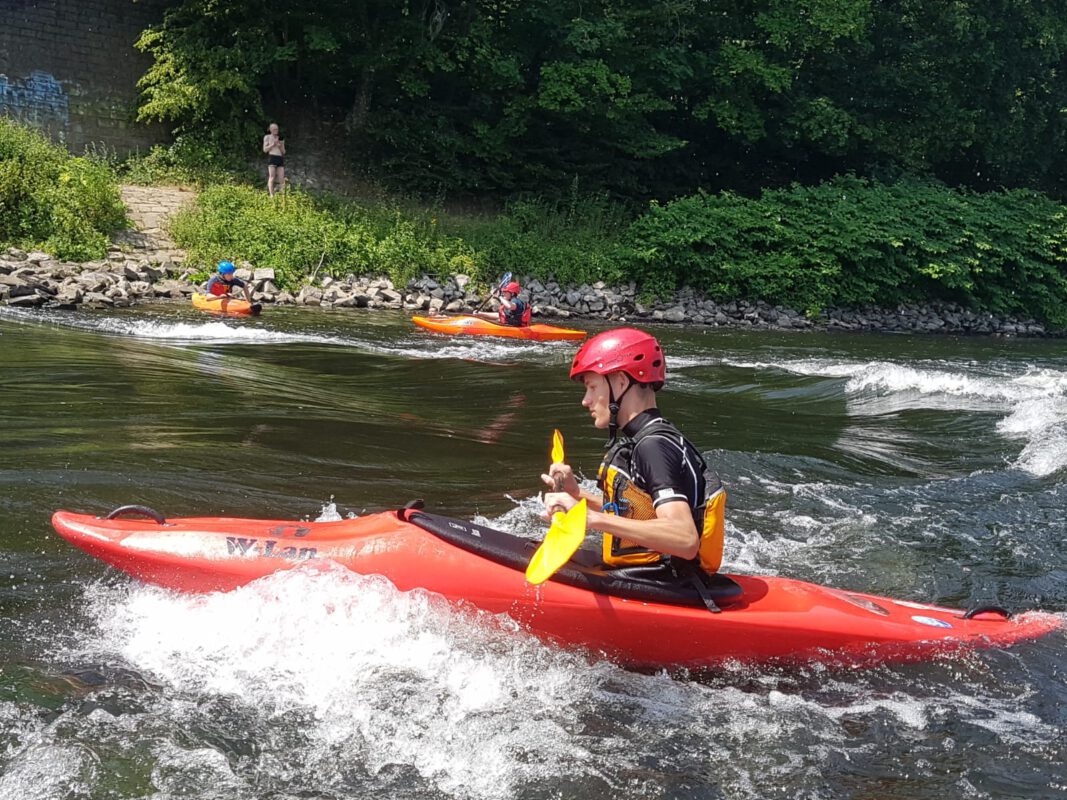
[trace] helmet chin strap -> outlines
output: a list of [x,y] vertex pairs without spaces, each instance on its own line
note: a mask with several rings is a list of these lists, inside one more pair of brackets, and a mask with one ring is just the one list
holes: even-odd
[[610,376],[605,376],[608,385],[609,393],[609,438],[604,448],[609,449],[614,446],[617,440],[618,431],[619,427],[618,422],[618,414],[622,400],[625,396],[635,384],[633,378],[627,375],[628,384],[618,398],[615,397],[613,388],[610,380]]

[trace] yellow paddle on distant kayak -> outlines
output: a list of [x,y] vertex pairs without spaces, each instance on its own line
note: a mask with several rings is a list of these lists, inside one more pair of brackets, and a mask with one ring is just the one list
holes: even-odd
[[[569,510],[563,513],[559,505],[554,508],[550,527],[542,543],[531,559],[526,571],[526,578],[529,583],[539,585],[549,578],[570,559],[584,540],[586,532],[586,500],[583,498]],[[564,459],[564,451],[563,438],[559,430],[554,430],[551,454],[552,463],[562,463]],[[562,491],[562,476],[556,476],[555,492]]]

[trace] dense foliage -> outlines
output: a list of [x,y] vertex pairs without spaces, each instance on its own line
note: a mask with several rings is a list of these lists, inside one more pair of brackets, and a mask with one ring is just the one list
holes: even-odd
[[905,302],[950,301],[995,312],[1037,316],[1062,328],[1067,326],[1067,207],[1039,194],[1022,190],[979,194],[911,180],[888,185],[842,177],[820,186],[768,191],[754,200],[729,194],[689,196],[662,207],[654,206],[630,228],[628,242],[635,256],[635,276],[648,288],[662,291],[683,284],[699,287],[716,299],[760,299],[814,311],[830,306],[875,305],[888,308]]
[[113,172],[102,162],[80,157],[72,157],[62,148],[51,143],[40,133],[0,117],[0,246],[39,247],[61,259],[86,261],[105,257],[111,234],[126,225],[126,213]]
[[551,207],[518,202],[496,216],[463,216],[359,204],[339,199],[317,200],[299,193],[271,199],[262,191],[239,187],[212,187],[174,221],[174,232],[194,263],[206,268],[225,257],[276,268],[280,283],[294,289],[307,275],[386,274],[401,283],[423,272],[440,276],[461,271],[488,285],[505,271],[573,284],[602,280],[613,284],[634,279],[645,294],[661,296],[682,285],[691,286],[718,300],[761,299],[816,313],[827,307],[953,301],[980,310],[1036,316],[1059,327],[1067,327],[1067,207],[1038,194],[1021,190],[980,194],[911,181],[883,184],[843,177],[819,186],[766,191],[760,198],[701,194],[652,208],[628,227],[605,224],[595,205]]
[[974,188],[1029,187],[1063,197],[1067,192],[1067,167],[1059,155],[1067,144],[1067,71],[1062,68],[1067,38],[1067,1],[1020,0],[932,3],[925,0],[704,0],[343,0],[265,5],[251,0],[177,0],[160,24],[146,31],[139,44],[155,61],[143,79],[142,117],[172,122],[180,132],[197,132],[218,146],[254,147],[267,109],[343,118],[353,158],[406,187],[445,193],[564,195],[574,179],[586,190],[607,187],[621,197],[668,199],[704,188],[753,194],[765,186],[816,183],[844,171],[885,180],[907,171]]
[[229,149],[220,149],[211,141],[202,139],[195,135],[178,135],[169,145],[157,145],[144,153],[131,154],[115,163],[115,168],[123,182],[145,185],[164,184],[203,187],[218,184],[226,184],[258,179],[258,172],[252,173],[247,162]]

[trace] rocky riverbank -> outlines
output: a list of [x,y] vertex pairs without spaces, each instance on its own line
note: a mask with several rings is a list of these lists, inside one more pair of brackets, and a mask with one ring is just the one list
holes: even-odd
[[[1050,332],[1038,321],[975,312],[955,305],[906,306],[895,309],[830,309],[814,320],[788,307],[745,301],[715,302],[686,287],[668,301],[649,304],[642,303],[634,284],[613,288],[600,283],[576,287],[530,279],[523,282],[523,297],[533,303],[534,316],[547,321],[580,318],[637,323],[647,321],[721,327],[752,327],[786,329],[827,329],[1011,336],[1044,336],[1064,334]],[[161,260],[132,256],[114,247],[106,261],[75,263],[57,261],[45,253],[9,249],[0,256],[0,302],[9,306],[31,308],[47,306],[65,309],[124,307],[143,301],[187,299],[198,288],[192,277],[196,272],[184,266],[177,254]],[[401,309],[410,311],[450,314],[471,311],[485,296],[473,291],[468,276],[455,275],[443,280],[424,276],[400,288],[384,277],[352,276],[341,279],[326,277],[293,293],[277,287],[273,269],[252,269],[247,264],[236,273],[253,284],[253,299],[264,304],[291,304],[332,308]]]

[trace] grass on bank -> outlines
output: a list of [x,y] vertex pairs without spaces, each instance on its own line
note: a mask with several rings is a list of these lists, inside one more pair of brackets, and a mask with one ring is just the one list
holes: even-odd
[[62,260],[83,261],[105,258],[112,234],[128,225],[126,213],[114,172],[104,162],[84,157],[72,157],[65,149],[52,143],[41,133],[0,117],[0,246],[43,250]]
[[243,260],[275,270],[279,284],[292,289],[310,275],[385,274],[399,285],[424,273],[440,277],[462,272],[483,284],[492,284],[508,270],[518,275],[552,276],[566,284],[622,280],[622,224],[594,225],[589,213],[583,220],[531,202],[514,202],[498,215],[450,214],[438,209],[393,203],[367,203],[330,196],[313,196],[296,190],[271,198],[262,189],[245,186],[211,186],[200,193],[196,204],[178,213],[170,224],[176,242],[187,250],[189,261],[207,270],[220,259]]

